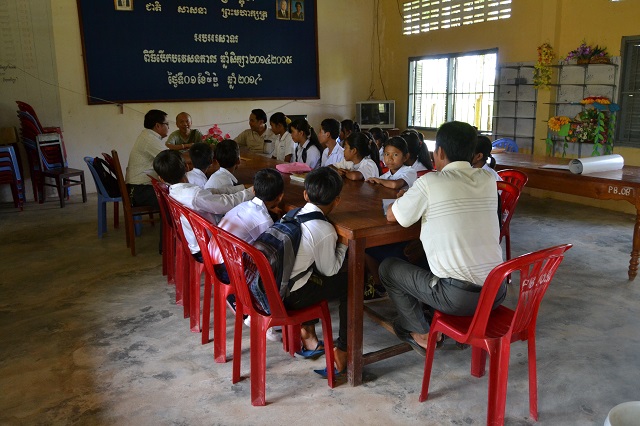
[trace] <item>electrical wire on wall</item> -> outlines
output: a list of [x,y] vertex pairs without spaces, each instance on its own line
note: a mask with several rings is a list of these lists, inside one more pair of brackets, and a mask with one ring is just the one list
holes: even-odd
[[369,92],[369,99],[372,99],[375,91],[374,84],[375,63],[376,57],[375,53],[377,44],[377,54],[378,76],[385,100],[388,99],[382,75],[382,63],[381,65],[382,57],[381,53],[380,30],[379,26],[380,20],[380,0],[374,0],[374,17],[373,22],[374,22],[372,35],[371,48],[371,56],[372,60],[371,65],[371,74]]

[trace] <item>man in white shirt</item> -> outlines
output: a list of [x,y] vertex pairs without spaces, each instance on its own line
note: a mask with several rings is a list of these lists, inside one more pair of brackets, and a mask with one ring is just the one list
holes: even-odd
[[271,142],[272,149],[276,138],[271,129],[267,124],[267,117],[265,112],[261,109],[252,109],[249,119],[249,124],[250,128],[245,130],[238,135],[235,139],[239,146],[244,146],[253,152],[260,153],[264,153],[265,142],[267,141]]
[[154,109],[147,112],[144,119],[144,127],[133,146],[129,156],[125,179],[131,200],[132,206],[153,206],[159,209],[159,205],[150,180],[146,172],[151,170],[154,158],[162,151],[166,149],[165,144],[161,140],[167,136],[169,131],[169,123],[167,119],[167,115],[164,111]]
[[[417,266],[396,258],[387,258],[380,264],[380,278],[398,311],[398,318],[394,323],[394,330],[399,338],[409,343],[419,353],[424,356],[427,341],[429,326],[422,309],[422,303],[433,309],[452,315],[469,316],[474,314],[482,287],[489,272],[502,261],[502,253],[499,241],[499,223],[496,214],[498,203],[495,179],[488,171],[471,168],[470,161],[474,153],[476,138],[476,130],[468,124],[454,121],[441,125],[436,136],[436,148],[434,154],[437,172],[427,174],[415,182],[413,186],[387,210],[387,220],[408,227],[420,220],[422,225],[420,238],[425,252],[428,265]],[[494,307],[498,306],[506,297],[506,285],[502,286],[496,298]]]

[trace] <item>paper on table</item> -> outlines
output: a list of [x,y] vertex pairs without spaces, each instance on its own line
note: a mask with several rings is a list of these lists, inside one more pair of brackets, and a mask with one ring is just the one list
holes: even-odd
[[623,168],[624,164],[624,160],[622,156],[615,154],[608,155],[575,159],[571,160],[568,165],[563,165],[549,164],[538,167],[540,168],[557,169],[568,170],[572,173],[577,174],[586,174],[607,171],[619,170]]
[[580,158],[571,160],[569,164],[569,169],[572,173],[579,174],[586,174],[607,171],[618,170],[622,169],[624,165],[624,161],[623,157],[617,154],[613,154],[611,155],[607,155],[596,157]]
[[386,216],[387,212],[389,206],[394,203],[396,199],[383,199],[382,202],[383,211],[383,215]]

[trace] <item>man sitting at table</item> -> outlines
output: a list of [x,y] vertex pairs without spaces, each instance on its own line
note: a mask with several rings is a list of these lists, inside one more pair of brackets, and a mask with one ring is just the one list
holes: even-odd
[[[387,210],[387,219],[407,227],[421,220],[421,232],[420,236],[428,264],[417,266],[397,258],[387,258],[381,264],[379,270],[380,278],[398,312],[398,317],[394,323],[394,331],[399,338],[407,342],[419,353],[424,356],[426,352],[429,325],[425,317],[422,304],[447,314],[462,316],[470,316],[474,314],[483,284],[490,271],[503,260],[499,240],[499,226],[496,216],[498,203],[495,178],[487,170],[472,168],[470,162],[474,153],[477,134],[471,125],[454,121],[441,125],[436,135],[436,146],[434,154],[437,172],[427,174],[415,182],[413,186]],[[499,306],[506,296],[506,284],[502,284],[493,307]],[[438,347],[444,341],[444,335],[438,341]]]
[[259,153],[263,153],[265,141],[275,142],[275,137],[269,126],[267,124],[267,114],[261,109],[252,109],[249,119],[249,124],[250,128],[240,133],[235,139],[239,146],[245,146],[253,152]]
[[145,114],[144,121],[144,128],[138,137],[131,150],[126,171],[125,180],[130,196],[132,206],[152,206],[159,209],[159,205],[150,180],[147,174],[148,170],[152,169],[152,163],[157,154],[166,149],[162,139],[167,137],[169,129],[169,123],[167,119],[167,115],[164,111],[152,109]]

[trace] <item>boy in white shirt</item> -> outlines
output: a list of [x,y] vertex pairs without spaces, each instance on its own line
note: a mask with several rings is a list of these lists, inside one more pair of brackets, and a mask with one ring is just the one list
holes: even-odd
[[229,138],[218,143],[215,148],[215,152],[214,156],[220,167],[209,179],[204,186],[206,188],[223,188],[237,185],[238,182],[233,173],[237,168],[240,163],[240,158],[239,147],[237,143]]
[[329,166],[333,164],[338,163],[344,160],[344,148],[338,144],[336,139],[339,137],[340,127],[340,123],[335,119],[328,118],[321,122],[320,132],[318,134],[318,140],[325,148],[322,153],[321,162],[321,167]]
[[186,173],[188,182],[196,185],[202,188],[204,188],[208,179],[205,173],[207,169],[211,166],[213,154],[209,144],[202,142],[195,142],[189,149],[189,154],[193,167],[194,168]]
[[[246,189],[241,185],[219,189],[205,189],[188,182],[186,176],[186,166],[182,157],[178,151],[166,150],[159,153],[154,159],[153,167],[161,180],[169,184],[169,195],[185,206],[201,214],[216,224],[215,215],[223,215],[240,203],[253,199],[253,188]],[[192,229],[186,218],[182,217],[181,220],[185,237],[192,255],[201,263],[202,259],[198,244]]]
[[[317,219],[307,221],[301,224],[301,240],[291,276],[296,276],[307,271],[302,277],[295,282],[289,295],[283,299],[286,309],[300,309],[323,300],[332,300],[336,299],[340,300],[339,311],[340,322],[339,329],[339,337],[335,342],[334,356],[338,373],[342,373],[346,370],[347,348],[347,271],[341,272],[346,252],[347,246],[338,242],[338,237],[334,226],[328,221]],[[322,212],[326,217],[339,203],[343,184],[342,179],[335,170],[325,167],[310,171],[305,180],[304,198],[308,203],[299,211],[300,215],[312,212]],[[319,341],[315,331],[316,320],[302,324],[301,333],[303,345],[302,355],[311,358],[313,353],[320,354],[324,352],[323,342]],[[326,370],[315,370],[319,374],[326,377]],[[310,357],[304,354],[310,352]]]

